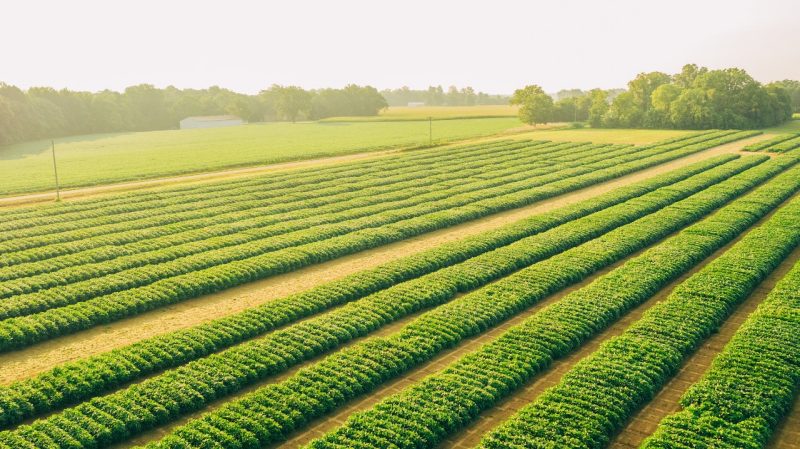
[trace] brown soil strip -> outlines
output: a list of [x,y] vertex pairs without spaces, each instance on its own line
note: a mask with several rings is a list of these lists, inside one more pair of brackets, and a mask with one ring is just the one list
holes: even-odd
[[710,366],[714,358],[730,340],[742,324],[772,290],[777,282],[784,276],[800,258],[800,248],[797,248],[756,289],[734,312],[725,322],[718,331],[704,342],[695,353],[686,360],[680,370],[649,403],[637,412],[611,443],[609,447],[617,449],[638,448],[642,441],[654,431],[663,418],[681,409],[679,401],[688,388],[699,380]]
[[306,290],[320,284],[455,240],[497,228],[512,222],[587,199],[631,183],[636,182],[721,154],[738,152],[753,139],[746,139],[708,150],[664,164],[521,208],[515,209],[377,248],[244,285],[158,309],[130,318],[55,339],[17,351],[0,354],[0,385],[31,377],[56,365],[108,351],[140,340],[236,313],[284,296]]
[[767,445],[767,449],[800,449],[800,394],[795,399],[793,406],[786,418],[781,422]]

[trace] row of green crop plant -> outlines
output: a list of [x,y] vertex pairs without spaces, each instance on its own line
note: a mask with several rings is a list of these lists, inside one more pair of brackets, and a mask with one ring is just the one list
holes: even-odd
[[[373,184],[389,184],[396,181],[387,168],[368,175],[366,180],[359,182],[357,178],[366,177],[364,173],[358,172],[356,177],[339,177],[334,180],[319,179],[320,173],[310,174],[318,181],[310,185],[303,185],[282,189],[277,185],[270,185],[268,190],[260,186],[225,191],[216,195],[198,195],[199,201],[190,202],[183,196],[170,203],[156,207],[146,207],[143,202],[134,202],[125,206],[136,210],[127,213],[111,208],[104,208],[96,211],[101,217],[87,217],[85,211],[73,214],[62,211],[56,215],[62,222],[47,226],[32,226],[26,223],[17,224],[23,227],[20,234],[4,233],[6,240],[14,240],[33,235],[49,235],[66,230],[92,226],[97,227],[104,223],[122,223],[139,228],[156,225],[151,221],[157,217],[169,219],[163,225],[196,217],[203,218],[199,213],[207,207],[210,214],[218,215],[227,211],[238,211],[262,205],[268,199],[270,205],[277,205],[315,198],[327,197],[333,194],[352,192]],[[514,154],[523,154],[529,157],[538,155],[544,164],[566,154],[572,154],[561,149],[577,146],[573,143],[543,143],[533,142],[529,144],[514,144],[510,147],[493,147],[476,155],[471,153],[460,158],[449,157],[425,164],[406,164],[405,169],[393,174],[403,180],[422,178],[435,167],[441,170],[454,170],[453,163],[461,164],[468,161],[489,163],[512,158]],[[723,134],[716,133],[692,139],[685,139],[683,144],[698,143]],[[657,146],[662,147],[667,145],[637,146],[641,150]],[[193,216],[180,215],[179,212],[196,212]],[[105,233],[118,229],[111,227],[101,229]],[[298,175],[290,181],[295,183]],[[383,165],[392,165],[391,160]],[[340,182],[346,178],[349,182]],[[136,221],[143,218],[150,220]]]
[[[280,250],[284,248],[306,244],[443,210],[467,205],[471,202],[529,189],[562,179],[564,174],[573,175],[576,169],[570,167],[541,169],[538,176],[523,166],[506,169],[509,174],[498,173],[492,180],[461,183],[449,189],[439,189],[424,194],[425,188],[411,199],[395,202],[380,201],[380,197],[370,199],[378,202],[374,205],[346,210],[340,213],[287,222],[228,236],[212,237],[201,242],[175,246],[160,250],[96,264],[90,264],[30,278],[4,282],[0,290],[6,299],[0,302],[0,319],[21,316],[151,284],[156,281]],[[615,161],[614,151],[608,151],[612,155],[605,164],[610,165]],[[590,169],[579,168],[577,174],[583,174]]]
[[[632,308],[644,302],[664,287],[730,241],[758,219],[758,214],[744,219],[738,214],[728,212],[750,201],[753,196],[768,196],[773,205],[800,188],[800,181],[776,196],[773,190],[763,189],[733,203],[711,217],[694,225],[630,261],[584,288],[568,295],[506,332],[495,340],[408,389],[381,402],[369,411],[352,416],[344,425],[311,445],[316,448],[343,447],[432,447],[474,420],[548,367],[552,361],[564,356],[607,327]],[[726,195],[725,186],[721,185],[700,195],[719,202],[719,195]],[[722,224],[730,230],[725,233],[708,233],[708,229],[717,229]],[[780,168],[773,164],[767,164],[761,169]],[[388,437],[392,444],[385,446]]]
[[[401,286],[397,294],[372,296],[369,301],[355,302],[330,314],[278,331],[258,340],[194,362],[103,398],[97,398],[51,417],[0,436],[11,442],[18,436],[51,434],[69,429],[63,422],[81,422],[87,424],[96,416],[95,408],[111,414],[114,418],[90,425],[99,432],[86,441],[82,435],[71,435],[81,444],[107,445],[202,406],[206,402],[239,389],[260,377],[271,375],[305,357],[310,357],[379,326],[392,314],[407,313],[445,301],[459,291],[525,266],[524,259],[540,260],[596,235],[604,227],[634,221],[645,210],[657,209],[674,198],[680,188],[676,186],[659,190],[597,213],[604,218],[589,216],[496,250],[467,262],[469,269],[456,266]],[[383,375],[396,374],[428,359],[437,353],[514,315],[527,306],[662,237],[696,218],[700,214],[682,201],[666,213],[656,212],[651,215],[655,228],[649,222],[629,225],[602,238],[564,252],[517,272],[486,287],[420,316],[393,337],[368,340],[334,355],[313,368],[302,371],[286,382],[300,382],[299,386],[281,384],[265,388],[283,395],[312,387],[318,381],[343,369],[350,375],[368,375],[363,366],[353,367],[356,360],[382,361],[376,369],[383,370]],[[296,399],[291,395],[275,404],[296,405]],[[633,243],[630,225],[638,229],[639,240]],[[346,391],[331,400],[331,405],[346,398]],[[708,201],[702,201],[699,207],[714,208]],[[388,351],[396,355],[397,365],[385,362],[393,360]],[[725,190],[732,197],[737,196],[729,186]],[[112,421],[124,426],[108,427]],[[594,254],[589,263],[585,261],[588,254]],[[263,389],[255,393],[257,398],[264,394]],[[692,185],[693,178],[683,182]]]
[[[630,161],[621,161],[612,167],[601,169],[592,168],[589,173],[560,180],[535,189],[524,189],[508,195],[503,195],[381,226],[363,229],[357,232],[231,262],[227,264],[162,280],[135,290],[127,290],[27,316],[11,318],[0,322],[0,351],[15,349],[147,311],[159,307],[254,280],[281,273],[374,247],[504,210],[523,206],[697,152],[717,144],[706,142],[646,157],[631,156]],[[748,133],[744,132],[714,140],[735,140]]]
[[[394,192],[382,194],[374,192],[346,200],[336,201],[325,207],[315,207],[311,205],[306,209],[299,212],[282,214],[268,214],[264,207],[258,207],[242,212],[212,216],[191,223],[181,222],[179,226],[169,226],[155,230],[157,234],[167,233],[150,239],[144,238],[128,243],[117,243],[111,250],[101,244],[96,248],[56,257],[0,268],[0,279],[11,280],[29,274],[42,274],[69,267],[98,263],[113,259],[118,263],[119,258],[176,246],[262,228],[272,225],[276,232],[285,232],[295,229],[291,224],[299,220],[306,227],[335,221],[336,213],[348,213],[353,217],[359,216],[358,209],[373,206],[387,207],[382,204],[391,202],[396,208],[419,196],[428,201],[442,197],[431,196],[439,190],[456,187],[463,188],[467,184],[490,186],[504,180],[519,179],[525,175],[546,174],[546,169],[534,169],[535,164],[527,165],[523,157],[514,162],[508,162],[491,167],[476,168],[460,176],[456,173],[431,177],[424,180],[413,180],[393,188]],[[42,250],[38,249],[12,255],[18,261],[42,255]],[[128,241],[132,237],[127,234],[147,234],[138,230],[132,230],[120,235],[104,238]],[[487,173],[499,179],[488,183],[481,178]]]
[[726,347],[715,359],[710,369],[698,383],[691,387],[681,400],[682,410],[665,418],[651,437],[646,440],[642,447],[652,449],[711,447],[745,449],[759,449],[765,447],[776,427],[789,411],[800,389],[800,263],[798,263],[776,286],[755,312],[751,314]]
[[[188,229],[196,229],[276,212],[284,212],[296,208],[296,204],[265,204],[263,200],[241,201],[232,201],[226,197],[224,205],[208,209],[195,208],[185,213],[178,213],[172,210],[145,211],[149,214],[157,213],[158,217],[124,221],[116,226],[95,226],[69,233],[57,233],[48,228],[42,238],[24,238],[18,236],[0,247],[5,252],[17,251],[12,258],[7,256],[5,264],[19,263],[83,251],[99,245],[118,245]],[[536,149],[544,149],[556,156],[569,155],[574,159],[588,148],[577,149],[573,143],[539,145]],[[54,242],[70,242],[77,239],[82,241],[70,243],[62,243],[42,249],[33,249],[24,253],[18,252],[28,248],[35,248]],[[316,189],[311,195],[326,198],[330,196],[323,189]],[[444,164],[441,169],[449,173],[459,168]],[[297,195],[289,195],[282,197],[287,201],[296,203]],[[513,155],[493,156],[501,160],[513,160]],[[332,202],[341,202],[341,197],[328,200]],[[402,180],[411,181],[416,178],[407,176]],[[339,183],[337,188],[341,191],[343,185],[350,183]],[[100,236],[90,241],[83,241],[94,236]],[[369,195],[355,194],[355,197],[364,197]],[[131,231],[123,235],[118,234],[126,230]],[[351,199],[354,194],[350,192]]]
[[[85,238],[103,233],[119,232],[129,229],[144,229],[150,227],[167,225],[195,218],[203,218],[204,211],[214,215],[247,210],[254,207],[271,206],[267,211],[282,212],[291,211],[293,203],[323,199],[331,196],[352,194],[360,189],[390,187],[400,182],[423,178],[428,175],[434,176],[455,165],[467,168],[484,167],[499,157],[490,160],[469,158],[416,168],[412,167],[394,174],[374,175],[366,180],[340,184],[331,188],[310,189],[307,185],[292,189],[273,199],[273,191],[262,188],[229,196],[222,195],[187,204],[180,202],[154,208],[142,208],[130,213],[119,213],[97,218],[76,219],[65,223],[57,223],[28,228],[6,233],[5,241],[27,239],[20,243],[11,247],[7,241],[2,248],[9,251],[38,246],[49,241],[41,242],[35,238],[51,236],[54,241],[61,241]],[[508,159],[515,155],[519,156],[524,153],[521,148],[510,152]],[[83,229],[99,229],[93,234],[86,234]]]
[[380,158],[336,164],[313,168],[272,172],[250,176],[197,183],[182,184],[139,191],[134,191],[55,204],[49,204],[0,211],[0,215],[11,224],[20,220],[31,220],[31,223],[38,223],[33,219],[40,219],[42,224],[60,221],[52,216],[65,215],[71,218],[80,212],[92,217],[98,216],[96,210],[115,210],[122,213],[136,210],[139,203],[144,208],[167,205],[181,197],[188,197],[189,201],[201,200],[200,192],[210,196],[227,191],[247,187],[274,186],[278,189],[297,187],[314,182],[325,183],[339,177],[358,177],[360,173],[369,176],[374,175],[380,162],[380,168],[390,172],[405,168],[412,164],[425,165],[450,158],[486,153],[490,148],[509,148],[536,142],[522,140],[488,142],[433,152],[425,151],[410,153],[402,153],[390,158]]
[[[412,181],[397,187],[396,191],[383,194],[370,194],[360,198],[352,198],[348,201],[340,201],[323,208],[311,207],[298,213],[268,215],[259,208],[242,213],[228,214],[223,223],[175,232],[152,239],[145,239],[116,246],[111,251],[101,246],[93,250],[86,250],[78,253],[0,268],[0,278],[6,281],[21,278],[26,274],[40,275],[55,271],[69,283],[80,279],[73,270],[92,270],[83,277],[94,277],[100,274],[94,269],[119,271],[123,267],[137,266],[135,256],[169,247],[173,253],[183,253],[180,257],[205,250],[226,246],[225,242],[242,242],[254,239],[259,235],[276,235],[294,230],[355,218],[422,202],[446,198],[453,195],[454,189],[467,190],[470,186],[474,188],[487,187],[521,179],[527,174],[531,176],[546,174],[546,169],[532,169],[523,159],[489,168],[477,168],[475,172],[490,173],[494,179],[488,182],[478,178],[470,178],[466,172],[462,178],[455,174],[432,177],[420,182]],[[6,283],[1,295],[5,297],[26,292],[15,287],[13,283]],[[137,265],[157,263],[171,259],[160,259],[157,252],[152,258],[146,258]],[[20,282],[30,283],[29,289],[47,288],[47,284],[37,285],[36,278]],[[63,267],[74,267],[71,272]],[[24,254],[18,254],[18,259],[22,259]]]
[[[750,232],[730,249],[677,287],[667,299],[651,308],[622,334],[610,340],[564,375],[559,384],[546,391],[484,440],[483,448],[543,447],[604,447],[639,407],[649,401],[681,366],[684,360],[710,335],[715,332],[726,319],[783,260],[800,242],[800,199],[795,199],[782,208],[763,225]],[[744,221],[756,214],[768,212],[774,204],[753,198],[732,212]],[[721,225],[707,231],[710,235],[730,232],[729,227]],[[798,183],[799,171],[793,170],[789,174],[796,178],[789,183]]]
[[[16,282],[6,282],[0,296],[7,297],[40,290],[58,285],[63,285],[106,274],[115,273],[123,269],[163,262],[197,253],[201,251],[239,244],[265,236],[274,236],[277,231],[272,229],[264,235],[249,230],[245,236],[235,235],[225,238],[216,238],[206,241],[207,245],[189,244],[178,246],[181,242],[173,242],[167,236],[160,240],[161,245],[168,247],[169,251],[153,252],[144,257],[131,256],[115,259],[114,263],[103,264],[99,262],[81,265],[77,259],[93,256],[85,251],[67,258],[73,268],[59,272],[52,276],[47,276],[52,258],[35,265],[46,270],[37,278],[23,280]],[[284,216],[274,216],[241,223],[246,230],[254,226],[253,222],[260,224],[264,222],[270,223],[280,219],[281,225],[278,229],[282,231],[291,231],[299,226],[305,229],[312,225],[334,220],[336,216],[315,216],[312,220],[286,221]],[[370,196],[365,202],[378,201],[377,205],[370,209],[346,210],[357,216],[374,214],[377,208],[384,210],[403,205],[404,203],[389,204],[386,197]],[[413,195],[413,201],[431,199],[431,194],[439,198],[452,194],[447,192],[434,192],[427,195]],[[3,273],[4,279],[23,269],[29,269],[30,265],[7,267],[8,273]],[[213,229],[204,228],[202,233],[195,232],[194,237],[211,235],[217,237]],[[624,148],[615,152],[612,148],[605,149],[605,156],[609,158],[620,152],[627,153]],[[233,226],[222,226],[219,231],[224,235],[238,228]],[[604,158],[603,153],[592,159],[578,159],[585,162]],[[493,183],[507,182],[509,178],[494,178]],[[136,242],[136,245],[149,247],[151,242]],[[345,202],[334,206],[347,209],[349,203]],[[404,189],[402,195],[409,196],[412,189]],[[60,266],[67,262],[57,259],[56,266]],[[100,248],[102,255],[110,252]],[[27,303],[28,298],[20,298],[20,301]],[[526,172],[530,177],[537,172]],[[524,168],[514,167],[518,171],[524,171]],[[544,173],[548,169],[542,169],[537,173]],[[113,290],[113,286],[109,284],[106,288]],[[120,250],[124,252],[129,252],[128,248]],[[41,292],[49,296],[52,292]],[[465,188],[463,184],[457,188]],[[425,192],[424,187],[419,190]],[[307,214],[314,213],[310,210]],[[115,251],[121,248],[116,247]]]
[[[5,228],[19,220],[27,218],[38,218],[44,223],[59,221],[70,221],[83,217],[94,217],[109,213],[123,213],[143,208],[163,206],[175,201],[198,201],[221,192],[226,194],[241,187],[256,186],[268,186],[270,190],[283,194],[282,189],[305,185],[326,188],[337,185],[339,178],[355,180],[362,176],[372,177],[377,173],[389,173],[411,165],[424,166],[459,157],[471,157],[505,151],[524,146],[533,146],[541,142],[507,141],[488,142],[449,148],[401,153],[390,158],[380,158],[291,171],[272,173],[250,177],[176,186],[151,190],[123,193],[102,197],[52,205],[42,205],[32,208],[0,211],[5,223],[0,223],[0,230],[16,229],[16,226]],[[721,132],[708,132],[681,136],[680,139],[690,143],[697,143],[701,135],[719,136]],[[656,144],[674,143],[679,139],[671,139]],[[28,224],[37,224],[33,220]]]
[[[517,272],[487,287],[468,294],[421,316],[392,336],[371,339],[341,351],[279,383],[266,386],[181,427],[153,447],[180,447],[200,441],[237,446],[266,445],[281,439],[288,433],[305,425],[310,419],[319,417],[355,398],[367,393],[382,383],[428,361],[442,351],[503,321],[567,286],[582,280],[599,270],[648,246],[701,217],[738,193],[730,187],[741,184],[735,177],[710,188],[719,192],[716,203],[702,192],[673,204],[595,239]],[[628,206],[640,205],[658,195],[646,195],[633,201]],[[374,364],[374,360],[386,360],[385,364]]]
[[253,309],[197,326],[154,337],[95,357],[59,366],[32,379],[0,389],[0,406],[4,411],[0,424],[6,426],[76,401],[86,400],[95,395],[161,370],[178,366],[309,316],[364,297],[395,285],[461,262],[588,215],[698,175],[704,179],[714,179],[715,167],[719,167],[718,174],[734,173],[760,161],[754,157],[743,163],[732,163],[738,156],[722,155],[621,188],[584,201],[516,222],[491,231],[456,241],[324,284],[308,291],[275,300]]
[[[44,239],[56,241],[49,244],[38,238],[17,240],[12,244],[20,249],[32,246],[36,247],[8,254],[13,263],[34,262],[38,260],[49,259],[78,252],[83,253],[89,250],[114,245],[124,245],[143,240],[149,240],[160,237],[168,237],[177,233],[200,229],[204,226],[212,226],[265,215],[265,224],[281,224],[279,218],[285,218],[295,224],[299,220],[308,220],[314,217],[313,210],[306,210],[268,215],[260,208],[256,210],[244,210],[222,215],[218,218],[208,211],[196,211],[191,219],[165,224],[151,223],[143,228],[120,229],[116,232],[101,233],[93,228],[70,232],[71,235],[58,235]],[[476,180],[462,188],[466,189],[479,190],[482,186],[503,188],[496,180],[485,181],[476,176]],[[552,182],[555,173],[547,173],[545,168],[540,167],[531,171],[532,182],[542,180]],[[515,171],[507,165],[501,168],[506,170],[508,176],[517,175],[510,179],[516,182],[524,181],[524,166]],[[329,207],[344,213],[348,210],[348,203],[369,200],[359,196],[360,200],[347,201],[342,204],[334,204]],[[577,162],[562,164],[561,171],[582,166]],[[451,179],[444,183],[452,188],[457,187],[455,180]],[[390,195],[402,198],[404,194],[402,189]],[[429,195],[435,195],[437,189],[429,188]],[[534,161],[531,166],[538,167]],[[56,242],[62,238],[64,242]],[[593,155],[595,159],[601,156]]]
[[[775,137],[745,146],[743,150],[750,151],[784,152],[800,146],[800,134],[780,134]],[[782,149],[786,146],[790,146],[790,148]],[[795,141],[795,143],[790,143],[791,141]]]
[[[301,184],[297,181],[302,174],[286,182],[251,186],[238,186],[214,193],[199,192],[193,196],[172,198],[168,200],[139,201],[116,206],[100,207],[93,210],[72,212],[62,211],[48,223],[34,224],[21,220],[11,223],[20,229],[4,231],[3,240],[63,232],[80,228],[126,222],[134,222],[141,219],[154,219],[159,216],[207,209],[219,213],[229,210],[221,206],[238,206],[241,202],[243,208],[266,204],[286,207],[288,203],[350,193],[363,189],[378,188],[400,182],[443,173],[449,167],[454,165],[465,168],[488,165],[515,156],[534,156],[548,148],[564,147],[564,143],[524,142],[513,146],[493,147],[484,151],[453,155],[422,163],[415,161],[406,162],[398,168],[387,167],[384,171],[360,172],[327,180],[317,173],[308,175],[316,180],[315,185]],[[346,179],[347,183],[335,183],[333,179]],[[386,165],[399,165],[388,161]]]

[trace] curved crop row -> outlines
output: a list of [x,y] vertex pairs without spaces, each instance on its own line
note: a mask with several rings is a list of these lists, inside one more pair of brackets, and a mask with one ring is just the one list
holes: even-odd
[[[407,448],[434,447],[450,434],[454,433],[545,369],[554,360],[564,356],[607,327],[632,308],[645,301],[664,287],[737,236],[770,210],[766,207],[749,216],[742,217],[740,210],[751,202],[760,200],[774,206],[800,188],[796,177],[800,169],[795,169],[745,197],[735,201],[707,219],[693,225],[662,243],[650,249],[584,288],[568,295],[511,329],[489,344],[453,363],[442,371],[383,401],[370,410],[353,416],[341,427],[311,444],[316,449],[348,447]],[[728,192],[728,185],[733,179],[697,195],[692,201],[701,204],[703,196],[717,204]],[[773,174],[785,167],[784,163],[772,162],[751,171],[763,170],[765,174]],[[736,191],[740,193],[757,183],[746,174],[738,176],[743,182]],[[496,438],[506,443],[505,434],[501,432]],[[783,184],[783,190],[772,187],[775,183]],[[492,442],[489,447],[504,447]],[[727,231],[717,232],[722,227]]]
[[[590,173],[561,180],[536,189],[524,190],[511,194],[474,202],[465,206],[452,208],[379,227],[364,229],[354,233],[236,261],[220,266],[159,281],[137,290],[129,290],[26,316],[8,319],[0,322],[0,350],[4,351],[29,345],[52,338],[113,321],[158,307],[244,283],[377,246],[501,211],[525,205],[651,166],[705,149],[708,142],[642,158],[631,155],[631,162],[623,162],[606,169],[590,169]],[[741,132],[714,141],[735,140],[751,133]]]
[[[373,269],[360,272],[301,293],[282,298],[243,312],[194,327],[151,338],[86,360],[65,364],[31,379],[0,389],[0,424],[9,425],[76,401],[80,401],[157,371],[177,366],[231,346],[312,314],[361,298],[392,286],[458,263],[539,233],[673,184],[678,188],[689,178],[711,183],[741,171],[761,161],[757,158],[732,162],[738,156],[724,155],[704,161],[568,206],[510,224],[496,230],[486,232],[393,261]],[[691,185],[698,190],[705,184],[698,182]],[[135,367],[129,368],[129,360],[137,360]]]
[[[154,190],[128,192],[97,198],[85,199],[78,202],[71,202],[5,211],[0,211],[0,217],[4,217],[4,225],[8,226],[21,220],[37,218],[42,223],[57,222],[63,217],[70,219],[82,216],[98,216],[94,209],[101,209],[108,213],[116,214],[147,207],[157,207],[160,200],[165,205],[180,198],[195,198],[195,194],[200,193],[207,195],[247,186],[268,185],[274,190],[292,185],[310,185],[324,187],[335,184],[342,178],[353,179],[363,174],[372,176],[376,173],[387,173],[395,169],[405,167],[412,163],[416,165],[426,165],[449,158],[496,152],[516,148],[522,145],[534,145],[538,143],[522,140],[501,140],[444,148],[436,148],[402,153],[390,159],[380,158],[284,172],[271,173],[244,178],[221,180],[198,184],[165,187]],[[707,139],[724,135],[722,131],[707,131],[658,142],[648,146],[684,141],[690,143],[698,143],[703,137]],[[27,224],[38,224],[34,219]]]
[[[378,295],[371,303],[358,301],[329,314],[274,333],[263,338],[192,363],[104,398],[97,398],[51,417],[0,435],[0,441],[12,442],[29,434],[44,438],[71,430],[76,422],[98,432],[86,439],[83,435],[71,435],[78,444],[104,446],[197,408],[206,402],[241,387],[257,378],[281,371],[284,367],[378,326],[394,312],[418,310],[426,302],[436,305],[438,297],[455,295],[460,285],[471,286],[480,278],[518,268],[516,257],[543,259],[551,251],[564,251],[568,246],[563,228],[573,228],[578,242],[594,235],[591,228],[603,225],[588,217],[475,258],[469,270],[456,275],[447,269],[435,273],[428,287],[414,280],[401,286],[399,295]],[[349,388],[323,404],[330,406],[363,388],[363,381],[371,385],[427,359],[443,349],[498,323],[552,293],[664,236],[700,214],[679,203],[648,216],[650,220],[641,220],[519,271],[484,288],[460,297],[452,302],[422,315],[394,336],[369,340],[342,351],[280,384],[271,385],[245,397],[244,401],[256,400],[257,404],[295,405],[309,386],[314,385],[327,393],[326,380],[343,387],[333,375],[343,369],[351,379]],[[627,222],[639,216],[638,208],[657,207],[638,197],[631,206],[625,204],[599,212],[613,222],[628,212]],[[304,414],[292,414],[297,419],[314,416],[315,410],[304,410]],[[354,364],[358,359],[382,373],[376,377],[373,370]],[[669,190],[649,194],[657,205],[660,194],[670,196]],[[112,414],[98,417],[96,409]],[[308,407],[321,402],[303,400]],[[283,334],[302,329],[301,335]],[[98,418],[102,423],[86,426]]]
[[796,134],[780,134],[775,137],[752,144],[745,146],[743,150],[750,151],[772,151],[768,149],[773,146],[794,138],[799,136]]
[[[158,207],[141,209],[133,213],[115,213],[108,211],[102,217],[28,228],[6,233],[5,242],[0,243],[0,250],[7,252],[20,251],[50,244],[84,239],[94,236],[179,223],[209,215],[227,214],[249,210],[250,208],[269,206],[268,211],[287,212],[292,211],[294,203],[302,201],[306,202],[321,201],[333,195],[352,195],[360,189],[373,188],[390,188],[397,183],[443,173],[449,167],[462,165],[466,168],[484,166],[494,160],[490,154],[478,158],[470,157],[422,167],[412,166],[396,173],[377,173],[363,180],[354,179],[352,183],[340,184],[328,188],[303,186],[291,189],[276,191],[269,186],[261,186],[238,193],[231,191],[218,197],[204,198],[200,201],[186,204],[179,201]],[[524,155],[526,146],[510,151],[511,155]],[[539,146],[553,147],[552,143]]]
[[[211,445],[220,444],[231,447],[258,447],[277,441],[309,420],[323,415],[415,366],[427,361],[436,354],[507,319],[548,296],[637,251],[656,242],[737,196],[735,185],[745,185],[748,177],[745,173],[614,230],[600,237],[517,272],[487,287],[468,294],[421,316],[392,336],[367,340],[330,356],[280,383],[268,385],[181,427],[152,447],[157,448],[178,448],[204,441]],[[645,203],[647,199],[643,197],[631,201]]]
[[[532,175],[548,173],[535,162],[531,163],[524,158],[517,157],[515,161],[467,170],[458,168],[458,172],[399,183],[384,192],[374,191],[365,192],[362,197],[336,198],[326,198],[325,202],[330,204],[319,207],[315,204],[295,203],[295,207],[302,210],[291,213],[285,213],[271,206],[253,208],[231,214],[215,215],[156,230],[159,235],[153,238],[143,238],[147,234],[139,230],[129,231],[123,235],[103,236],[104,240],[113,240],[117,242],[111,249],[100,243],[98,247],[61,256],[0,268],[0,279],[9,280],[30,273],[43,275],[67,267],[81,271],[88,265],[106,263],[98,266],[104,267],[120,263],[120,258],[134,257],[138,254],[169,248],[173,250],[178,246],[245,232],[249,236],[268,226],[287,232],[293,229],[289,223],[299,223],[304,229],[312,225],[335,222],[337,217],[358,217],[358,209],[373,206],[387,207],[382,203],[394,202],[399,207],[412,201],[418,203],[424,199],[430,200],[443,197],[439,191],[448,188],[467,188],[467,184],[489,187],[492,183],[484,181],[484,174],[505,179],[520,179],[521,173]],[[34,257],[44,251],[38,250],[9,256],[19,261],[25,257]],[[13,287],[14,283],[4,283],[5,295],[25,293]],[[130,242],[126,242],[138,233],[140,239]],[[18,281],[35,284],[34,280]],[[65,276],[62,270],[57,276]],[[148,261],[141,264],[155,263]],[[495,185],[499,181],[492,180]]]
[[[510,158],[515,153],[523,153],[529,157],[538,155],[544,163],[567,153],[564,149],[589,145],[566,142],[523,142],[494,147],[457,157],[451,156],[424,165],[410,164],[393,175],[388,169],[374,172],[363,181],[357,181],[365,175],[360,172],[348,177],[335,177],[337,182],[319,179],[316,183],[283,189],[280,183],[224,191],[217,195],[200,195],[197,201],[184,204],[189,200],[182,196],[158,207],[145,207],[145,201],[134,202],[135,212],[126,213],[110,208],[101,210],[102,217],[85,219],[83,212],[66,223],[52,226],[26,226],[21,235],[6,232],[6,239],[13,241],[0,245],[2,251],[19,250],[29,247],[39,246],[43,243],[39,239],[22,237],[42,235],[63,242],[74,234],[75,238],[86,238],[86,233],[76,232],[65,235],[59,231],[84,228],[92,223],[95,236],[135,228],[139,229],[179,222],[184,226],[187,219],[203,218],[202,209],[213,215],[242,210],[262,205],[269,199],[271,205],[281,205],[301,200],[327,197],[333,194],[351,193],[365,186],[390,184],[393,176],[397,179],[408,180],[416,173],[416,178],[422,178],[421,174],[436,168],[442,170],[455,169],[466,161],[493,162]],[[733,133],[727,130],[685,140],[678,144],[656,144],[636,147],[636,151],[659,147],[663,150],[673,149],[680,145],[694,144]],[[296,178],[306,175],[297,173],[290,184],[297,184]],[[55,216],[62,217],[71,215],[61,211]],[[314,173],[307,176],[315,178],[320,175]],[[341,179],[348,179],[348,183],[342,183]]]
[[472,155],[490,153],[494,148],[503,149],[513,148],[533,142],[525,140],[515,141],[506,140],[453,148],[404,153],[392,158],[378,158],[373,160],[357,161],[320,167],[262,174],[241,178],[226,179],[194,184],[163,187],[150,190],[126,192],[95,198],[83,199],[79,201],[0,211],[0,216],[6,220],[2,230],[18,229],[23,221],[29,225],[37,225],[57,223],[65,220],[57,217],[65,216],[68,220],[83,216],[91,218],[99,216],[101,210],[115,213],[125,213],[147,208],[164,206],[185,198],[187,202],[203,200],[203,196],[215,196],[216,194],[247,187],[273,186],[277,189],[293,188],[316,183],[325,183],[324,188],[335,184],[331,181],[343,176],[357,178],[362,175],[370,177],[383,170],[391,172],[415,165],[428,165],[440,161]]
[[698,383],[691,387],[681,400],[684,409],[663,419],[654,433],[641,447],[649,449],[666,448],[724,447],[740,449],[760,449],[766,445],[775,428],[791,407],[800,389],[800,262],[777,285],[765,300],[740,328],[725,348],[715,359],[710,369]]
[[[800,199],[795,199],[775,213],[766,223],[750,232],[730,249],[677,287],[666,300],[655,305],[621,335],[610,340],[564,375],[560,383],[547,391],[484,440],[483,448],[552,447],[558,445],[569,447],[603,447],[638,408],[653,397],[701,342],[717,329],[729,315],[783,260],[800,242]],[[757,213],[766,213],[775,203],[759,199],[751,199],[733,212],[745,220]],[[796,178],[785,182],[800,183],[800,170],[791,170],[787,175]],[[718,226],[706,232],[713,233],[732,232],[725,226]]]
[[[576,176],[591,171],[578,162],[530,171],[521,161],[520,165],[504,170],[488,180],[453,182],[453,187],[436,189],[420,188],[412,198],[391,202],[379,196],[365,200],[367,206],[347,208],[342,212],[282,222],[238,234],[215,236],[197,244],[178,245],[154,252],[104,263],[59,272],[4,283],[2,289],[9,294],[25,291],[34,291],[9,297],[0,302],[0,319],[26,315],[148,285],[161,280],[288,248],[324,240],[365,229],[373,228],[495,197],[552,183],[569,175]],[[621,157],[610,147],[606,167],[631,153],[623,150]],[[116,269],[117,265],[127,263],[131,258],[135,260],[132,267]],[[604,158],[600,153],[589,160]]]

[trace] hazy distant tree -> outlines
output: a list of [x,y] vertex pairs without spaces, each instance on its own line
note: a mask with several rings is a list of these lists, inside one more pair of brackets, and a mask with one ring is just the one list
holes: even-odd
[[312,102],[312,97],[310,93],[299,87],[295,86],[281,86],[276,84],[271,87],[270,91],[274,100],[275,109],[279,118],[296,122],[297,118],[301,116],[306,116],[310,113]]
[[529,85],[521,89],[516,90],[510,100],[510,104],[520,106],[519,111],[520,120],[525,123],[535,125],[539,123],[550,123],[553,112],[553,102],[552,97],[544,92],[540,86],[536,85]]
[[591,101],[588,112],[588,118],[589,122],[592,127],[599,127],[602,125],[603,119],[609,108],[608,97],[608,92],[601,89],[594,89],[590,91],[588,96]]
[[669,128],[673,127],[670,115],[671,104],[680,96],[682,89],[674,84],[663,84],[654,90],[651,96],[652,111],[650,113],[650,124],[655,127],[664,128]]
[[432,106],[439,106],[445,104],[445,95],[442,86],[438,85],[439,86],[429,86],[427,90],[426,95],[425,104]]
[[[640,126],[651,127],[657,124],[657,118],[650,115],[652,93],[660,86],[671,82],[671,77],[665,73],[659,72],[650,72],[648,73],[641,73],[628,83],[628,92],[630,95],[630,100],[633,104],[639,110],[638,114],[629,113],[625,114],[631,121],[628,126],[638,127]],[[627,99],[622,101],[628,101]]]
[[477,101],[477,96],[473,88],[468,86],[461,90],[462,100],[462,104],[469,106],[474,106]]
[[800,81],[792,80],[782,80],[771,84],[783,88],[787,93],[790,99],[791,105],[794,112],[800,112]]

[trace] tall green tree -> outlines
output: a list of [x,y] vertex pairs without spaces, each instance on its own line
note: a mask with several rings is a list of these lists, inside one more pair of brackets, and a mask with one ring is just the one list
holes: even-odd
[[516,90],[511,97],[510,104],[520,106],[519,111],[520,120],[527,124],[534,125],[541,123],[544,124],[550,122],[553,112],[553,101],[551,97],[543,91],[541,87],[537,85],[529,85],[521,89]]

